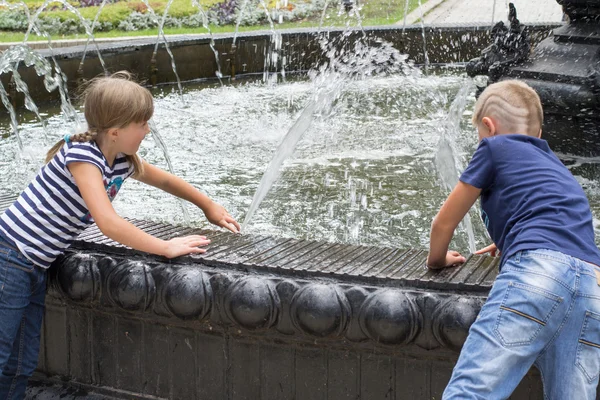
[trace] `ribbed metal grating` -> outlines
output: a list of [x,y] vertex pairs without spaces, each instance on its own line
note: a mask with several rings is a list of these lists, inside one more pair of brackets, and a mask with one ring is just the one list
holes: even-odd
[[[473,291],[488,291],[497,275],[497,259],[485,256],[471,255],[462,267],[433,271],[426,268],[427,251],[420,249],[401,249],[341,244],[285,238],[251,235],[238,235],[223,231],[175,226],[163,223],[132,219],[126,219],[136,226],[154,236],[164,239],[193,234],[205,235],[212,240],[205,254],[190,257],[209,265],[226,265],[295,274],[321,276],[333,276],[339,279],[378,281],[387,281],[395,285],[437,289],[453,289]],[[82,232],[74,244],[75,248],[101,250],[103,246],[108,251],[112,248],[124,248],[126,247],[104,236],[95,224]],[[15,196],[3,195],[0,198],[0,209],[4,210],[15,200]]]

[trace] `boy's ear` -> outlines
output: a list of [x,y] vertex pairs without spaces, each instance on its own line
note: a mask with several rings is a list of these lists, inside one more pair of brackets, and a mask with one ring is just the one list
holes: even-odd
[[489,132],[489,136],[493,136],[495,135],[497,131],[497,127],[495,123],[491,118],[487,117],[483,117],[482,122],[482,123],[488,131]]

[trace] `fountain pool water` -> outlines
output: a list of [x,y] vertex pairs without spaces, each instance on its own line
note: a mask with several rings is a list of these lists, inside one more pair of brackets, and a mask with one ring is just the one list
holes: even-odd
[[[248,225],[245,234],[263,234],[358,244],[400,247],[427,247],[430,222],[448,193],[437,177],[434,158],[438,149],[440,130],[446,126],[453,100],[469,79],[459,69],[420,77],[393,76],[369,78],[348,83],[338,99],[325,115],[316,115],[292,156],[282,167],[281,175]],[[301,112],[311,92],[311,81],[295,80],[276,85],[255,81],[238,82],[234,85],[203,84],[187,85],[184,94],[186,107],[182,107],[178,92],[167,86],[155,90],[156,110],[153,120],[164,139],[174,163],[175,172],[222,204],[241,221],[247,211],[262,175],[280,141]],[[4,137],[0,142],[0,181],[4,190],[16,194],[25,187],[41,164],[46,147],[43,143],[43,127],[35,115],[21,114],[20,133],[26,149],[21,153],[11,132],[8,117],[0,119],[0,131]],[[184,218],[175,198],[132,180],[115,201],[115,207],[120,214],[128,217],[184,224]],[[600,214],[600,194],[597,177],[599,160],[562,156],[587,191],[596,217]],[[463,102],[467,103],[455,133],[457,157],[463,167],[478,143],[470,121],[474,91]],[[65,133],[64,121],[56,107],[41,108],[50,137],[58,139]],[[167,164],[161,148],[149,137],[142,145],[140,155],[150,162],[167,169]],[[472,210],[477,247],[486,244],[487,237],[477,215],[477,210]],[[466,253],[469,249],[466,231],[460,231],[452,246]],[[190,225],[207,225],[200,211],[188,206],[191,213]]]

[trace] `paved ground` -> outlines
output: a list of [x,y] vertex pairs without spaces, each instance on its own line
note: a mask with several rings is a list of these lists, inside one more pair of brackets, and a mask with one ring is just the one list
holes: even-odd
[[[406,21],[407,24],[416,24],[424,13],[424,23],[430,25],[449,24],[490,25],[501,20],[507,21],[508,0],[429,0],[423,4],[422,10],[418,8],[409,14]],[[554,0],[511,0],[517,10],[517,16],[521,23],[559,22],[562,20],[562,7]],[[403,24],[404,20],[397,23]]]

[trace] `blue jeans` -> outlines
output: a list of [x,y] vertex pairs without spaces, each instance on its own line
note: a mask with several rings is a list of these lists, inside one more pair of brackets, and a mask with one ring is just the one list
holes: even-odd
[[40,342],[40,333],[44,310],[46,286],[46,270],[36,266],[24,257],[15,247],[0,235],[0,400],[19,400],[24,398],[28,379],[34,371],[37,365]]
[[556,251],[545,250],[519,251],[505,262],[481,311],[471,328],[442,399],[484,399],[507,399],[533,364],[541,373],[545,399],[557,400],[562,399],[595,400],[600,370],[600,268]]

